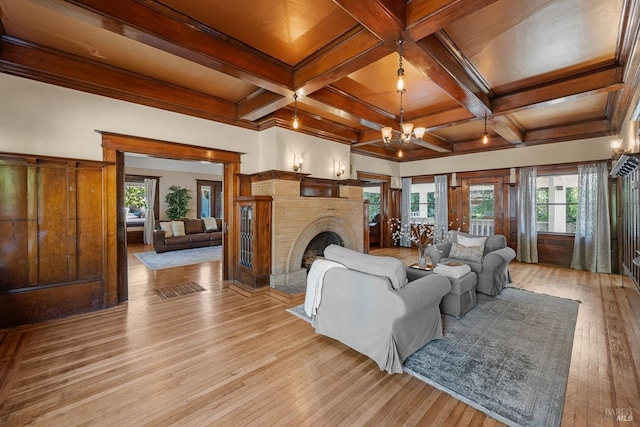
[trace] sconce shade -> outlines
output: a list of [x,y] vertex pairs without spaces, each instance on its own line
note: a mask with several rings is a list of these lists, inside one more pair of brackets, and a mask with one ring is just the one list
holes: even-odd
[[414,133],[416,137],[416,138],[421,139],[424,135],[426,131],[427,130],[423,127],[418,127],[414,129]]
[[390,127],[384,127],[380,129],[382,130],[381,131],[384,141],[389,141],[391,140],[392,132],[392,128]]

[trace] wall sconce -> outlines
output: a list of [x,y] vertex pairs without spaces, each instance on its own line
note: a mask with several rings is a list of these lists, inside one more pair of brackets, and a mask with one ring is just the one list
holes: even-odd
[[294,159],[293,170],[297,172],[301,170],[304,160],[303,156],[299,155],[294,155]]
[[457,188],[457,179],[456,174],[455,172],[451,174],[451,180],[450,187],[453,188]]
[[614,155],[616,154],[620,154],[622,151],[623,140],[621,139],[613,139],[610,141],[610,145]]
[[336,176],[339,176],[337,177],[344,175],[346,168],[346,166],[340,162],[339,161],[336,165]]

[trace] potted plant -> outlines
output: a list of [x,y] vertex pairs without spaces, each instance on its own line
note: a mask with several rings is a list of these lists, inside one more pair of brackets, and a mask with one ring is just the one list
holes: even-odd
[[165,202],[168,206],[166,213],[167,217],[172,220],[178,220],[186,217],[187,213],[190,209],[188,207],[189,202],[192,198],[190,190],[176,186],[170,186],[169,191],[165,197]]

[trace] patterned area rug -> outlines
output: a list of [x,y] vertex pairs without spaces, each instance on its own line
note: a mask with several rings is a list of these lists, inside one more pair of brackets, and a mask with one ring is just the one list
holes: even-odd
[[[404,363],[406,372],[448,393],[475,408],[508,425],[515,426],[556,426],[560,425],[570,363],[579,302],[507,287],[496,298],[478,294],[478,306],[459,319],[444,315],[444,339],[432,341],[407,358]],[[311,321],[305,314],[302,305],[287,310],[305,321]]]
[[151,270],[157,270],[171,268],[185,265],[189,265],[220,260],[222,259],[222,246],[214,246],[210,247],[178,250],[161,253],[157,253],[153,251],[136,253],[135,256]]

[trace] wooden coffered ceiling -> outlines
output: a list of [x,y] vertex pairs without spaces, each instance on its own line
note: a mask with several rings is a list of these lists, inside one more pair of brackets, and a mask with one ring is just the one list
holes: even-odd
[[[294,90],[298,95],[299,131],[350,145],[354,153],[401,161],[422,159],[617,134],[639,83],[639,36],[640,2],[633,0],[265,0],[221,1],[185,0],[0,0],[0,71],[76,89],[257,130],[275,126],[291,128]],[[427,128],[423,141],[402,146],[402,158],[397,144],[383,145],[379,129],[382,125],[398,129],[400,99],[395,90],[399,39],[404,39],[404,65],[407,90],[403,97],[405,121]],[[485,146],[480,141],[486,116],[490,142]]]

